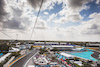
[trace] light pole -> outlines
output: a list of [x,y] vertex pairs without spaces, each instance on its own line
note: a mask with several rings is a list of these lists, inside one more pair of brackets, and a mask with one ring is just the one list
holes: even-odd
[[18,34],[16,34],[16,41],[18,37]]

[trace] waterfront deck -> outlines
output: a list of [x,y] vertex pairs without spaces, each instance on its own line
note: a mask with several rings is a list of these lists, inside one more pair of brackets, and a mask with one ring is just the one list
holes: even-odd
[[96,59],[100,60],[99,55],[100,53],[99,52],[95,52],[94,50],[94,52],[91,56]]
[[86,49],[91,49],[100,53],[99,47],[91,47],[93,48],[89,47],[86,47]]

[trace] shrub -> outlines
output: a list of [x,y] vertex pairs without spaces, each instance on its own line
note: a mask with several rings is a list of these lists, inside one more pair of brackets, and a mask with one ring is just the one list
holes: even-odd
[[79,64],[74,63],[72,63],[76,66],[74,67],[84,67],[82,66],[77,65]]

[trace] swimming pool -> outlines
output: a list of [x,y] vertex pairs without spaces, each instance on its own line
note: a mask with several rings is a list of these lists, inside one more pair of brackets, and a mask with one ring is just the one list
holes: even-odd
[[88,51],[86,52],[73,53],[68,53],[77,57],[78,57],[90,60],[95,61],[97,61],[97,59],[96,59],[91,56],[93,53],[92,51]]

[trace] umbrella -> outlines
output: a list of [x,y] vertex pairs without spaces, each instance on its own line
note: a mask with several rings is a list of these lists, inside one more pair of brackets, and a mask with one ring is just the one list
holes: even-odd
[[67,62],[64,63],[67,64]]
[[64,60],[62,58],[59,60]]
[[64,60],[61,61],[64,62]]
[[68,66],[71,66],[69,63]]

